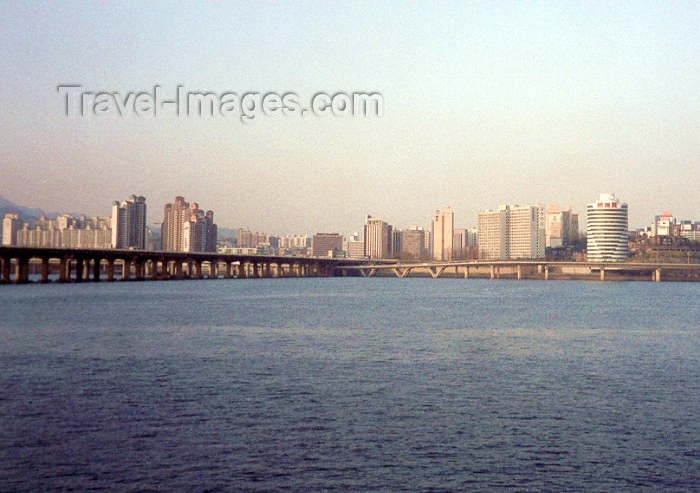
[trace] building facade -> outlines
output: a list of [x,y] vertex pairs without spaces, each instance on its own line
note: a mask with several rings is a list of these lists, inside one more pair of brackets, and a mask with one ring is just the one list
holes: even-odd
[[587,205],[587,260],[601,262],[621,262],[627,259],[629,251],[628,228],[628,205],[623,203],[612,194],[608,193],[601,193],[598,201],[591,203]]
[[552,248],[567,247],[578,239],[578,214],[574,214],[569,206],[568,210],[560,211],[558,205],[552,204],[547,206],[545,221],[545,247]]
[[469,228],[471,229],[467,229],[467,247],[478,247],[478,228]]
[[8,246],[12,246],[17,245],[17,233],[22,227],[18,214],[8,213],[4,217],[3,221],[2,238],[2,244]]
[[384,259],[391,258],[393,252],[391,248],[392,228],[389,224],[381,220],[368,215],[366,219],[366,223],[364,227],[365,253],[366,257],[372,259]]
[[182,196],[177,196],[173,203],[167,203],[164,207],[164,217],[161,230],[161,248],[165,251],[182,251],[184,239],[183,234],[183,227],[185,222],[189,216],[189,205]]
[[507,239],[508,243],[507,248],[509,259],[533,259],[544,258],[545,254],[545,239],[544,208],[538,205],[522,206],[515,205],[509,208],[508,235]]
[[337,257],[342,254],[343,240],[342,236],[337,233],[316,233],[312,239],[312,256],[325,257]]
[[169,203],[164,206],[164,216],[161,233],[162,250],[180,252],[216,252],[217,226],[214,222],[214,213],[210,211],[203,212],[196,203],[188,204],[183,197],[178,196],[173,203]]
[[16,232],[16,245],[23,247],[41,247],[91,249],[112,249],[112,241],[111,218],[105,218],[80,216],[76,218],[69,214],[64,214],[54,219],[48,219],[44,216],[35,220],[32,227],[26,222],[21,229]]
[[497,210],[493,210],[481,211],[478,215],[478,238],[479,258],[485,260],[496,260],[508,258],[507,247],[507,218],[505,206],[503,206]]
[[147,233],[146,226],[146,199],[142,196],[131,195],[126,201],[121,202],[115,201],[112,206],[111,229],[112,238],[111,241],[113,248],[125,249],[129,248],[142,249],[146,248]]
[[444,209],[440,209],[435,212],[432,223],[433,253],[433,259],[439,261],[449,261],[453,259],[453,245],[454,223],[454,215],[452,209],[448,207]]
[[391,257],[398,258],[403,248],[402,243],[402,230],[396,228],[392,228],[391,239]]
[[516,205],[503,205],[497,210],[481,211],[478,216],[478,246],[479,258],[487,260],[534,259],[545,258],[545,217],[544,208],[539,205],[520,206]]
[[402,238],[400,254],[401,258],[418,260],[427,258],[426,241],[426,232],[422,227],[412,226],[402,231]]

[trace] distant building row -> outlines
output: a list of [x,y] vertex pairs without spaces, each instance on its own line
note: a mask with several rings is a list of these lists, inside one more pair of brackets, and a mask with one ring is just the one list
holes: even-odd
[[113,203],[111,218],[105,218],[80,216],[76,218],[69,214],[63,214],[54,219],[48,219],[44,216],[35,220],[32,224],[21,222],[17,214],[6,214],[3,220],[3,244],[25,247],[46,247],[96,249],[123,248],[145,249],[147,245],[146,212],[146,198],[132,195],[127,201]]

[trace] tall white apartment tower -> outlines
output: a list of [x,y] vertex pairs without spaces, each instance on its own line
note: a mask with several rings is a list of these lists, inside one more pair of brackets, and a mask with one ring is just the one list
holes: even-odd
[[509,211],[508,254],[508,258],[513,259],[530,259],[543,258],[545,254],[545,212],[543,207],[539,205],[531,205],[527,206],[510,206]]
[[452,209],[448,208],[437,210],[434,215],[432,236],[433,238],[433,256],[434,260],[443,261],[449,261],[453,259],[453,245],[454,223],[454,215]]
[[17,233],[21,228],[21,224],[18,215],[13,213],[7,213],[3,220],[2,241],[2,245],[11,246],[17,245]]
[[598,201],[587,204],[587,261],[602,262],[623,262],[628,256],[628,205],[619,201],[612,193],[601,193]]
[[488,210],[479,212],[478,217],[478,238],[479,258],[483,260],[504,260],[508,258],[508,244],[507,240],[508,230],[508,206],[502,206],[497,210]]

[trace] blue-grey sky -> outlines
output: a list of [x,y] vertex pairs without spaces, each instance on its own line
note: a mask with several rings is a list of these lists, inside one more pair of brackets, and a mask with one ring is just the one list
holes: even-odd
[[[367,212],[399,226],[428,225],[433,210],[448,204],[454,208],[456,226],[475,226],[478,211],[505,203],[558,203],[581,211],[603,191],[612,191],[630,204],[630,226],[648,225],[656,214],[668,209],[681,218],[700,220],[700,3],[694,0],[600,1],[569,0],[431,1],[362,0],[216,1],[129,1],[33,2],[3,1],[0,11],[0,194],[23,205],[108,216],[111,201],[136,193],[148,197],[150,223],[162,221],[162,205],[178,194],[215,211],[217,223],[278,234],[360,230]],[[180,83],[192,90],[297,92],[304,101],[317,92],[377,91],[384,95],[385,116],[379,119],[319,118],[263,118],[248,126],[233,118],[66,118],[56,86],[73,82],[93,91],[141,91],[159,83],[168,94]]]

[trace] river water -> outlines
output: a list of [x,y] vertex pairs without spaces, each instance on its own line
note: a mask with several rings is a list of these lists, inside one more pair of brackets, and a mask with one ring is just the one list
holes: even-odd
[[323,278],[0,286],[0,491],[93,490],[142,491],[698,491],[700,480],[700,283],[623,283],[441,279]]

